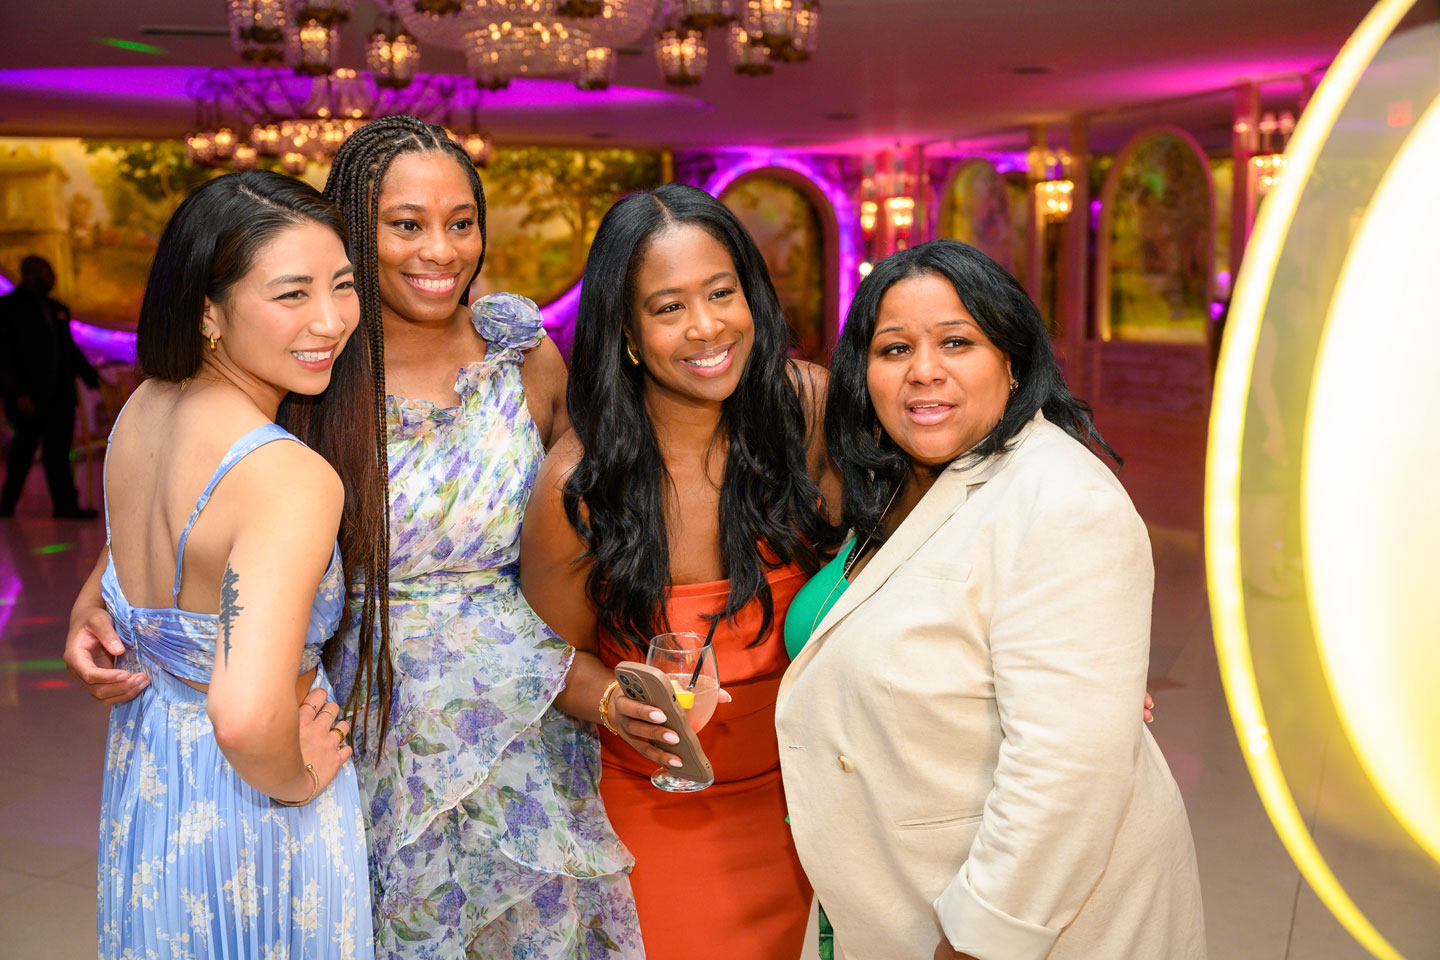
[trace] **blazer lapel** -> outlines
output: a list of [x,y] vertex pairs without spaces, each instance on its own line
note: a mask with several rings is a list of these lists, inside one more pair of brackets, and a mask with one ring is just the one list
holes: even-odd
[[1016,434],[1009,451],[976,464],[952,466],[944,472],[891,537],[861,571],[820,622],[793,665],[802,666],[816,655],[824,640],[837,624],[878,590],[901,564],[913,556],[966,501],[969,487],[983,483],[1010,460],[1016,447],[1025,441],[1044,418],[1038,413]]
[[882,586],[897,567],[911,556],[966,500],[968,471],[953,468],[945,471],[893,534],[864,567],[854,582],[849,585],[820,623],[806,648],[818,647],[830,630]]

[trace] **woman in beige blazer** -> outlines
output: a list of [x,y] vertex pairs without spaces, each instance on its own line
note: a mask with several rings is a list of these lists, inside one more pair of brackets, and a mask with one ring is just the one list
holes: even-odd
[[784,781],[796,845],[845,960],[976,958],[980,960],[1191,960],[1205,956],[1199,885],[1190,831],[1179,792],[1138,711],[1147,673],[1153,572],[1146,530],[1121,485],[1088,446],[1109,451],[1061,377],[1039,314],[1015,280],[983,253],[955,241],[935,241],[897,254],[878,265],[858,290],[832,364],[826,441],[844,477],[843,513],[856,538],[810,586],[826,596],[796,599],[795,608],[814,611],[808,639],[783,679],[776,716]]

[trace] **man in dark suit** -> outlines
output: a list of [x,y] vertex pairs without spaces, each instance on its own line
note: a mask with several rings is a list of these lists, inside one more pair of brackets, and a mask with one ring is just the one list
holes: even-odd
[[98,388],[99,376],[75,344],[70,329],[70,313],[66,305],[48,296],[56,283],[52,266],[42,257],[29,256],[21,262],[21,285],[0,299],[0,387],[5,413],[14,431],[0,503],[0,516],[12,516],[38,447],[43,447],[42,459],[55,517],[91,519],[97,511],[80,507],[69,463],[77,403],[76,376],[92,388]]

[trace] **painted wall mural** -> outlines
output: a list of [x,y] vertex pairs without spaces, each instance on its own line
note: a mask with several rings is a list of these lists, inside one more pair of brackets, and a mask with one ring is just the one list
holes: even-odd
[[615,201],[630,193],[659,185],[664,178],[663,156],[659,152],[624,149],[583,150],[539,147],[498,148],[489,168],[481,172],[486,191],[489,246],[485,266],[474,288],[477,295],[502,290],[521,294],[543,305],[555,300],[580,281],[593,237],[603,215]]
[[49,259],[57,274],[56,296],[68,304],[76,316],[103,327],[134,327],[153,253],[165,223],[183,196],[213,174],[187,164],[183,145],[174,141],[135,141],[120,143],[63,138],[25,139],[0,137],[0,272],[13,281],[17,276],[19,260],[33,252]]
[[801,358],[823,360],[825,348],[824,300],[825,278],[824,236],[816,208],[800,188],[778,177],[759,174],[739,179],[721,193],[720,198],[739,218],[753,237],[764,257],[791,331],[794,353]]
[[977,160],[966,163],[953,176],[941,203],[939,236],[961,241],[979,248],[1007,270],[1012,271],[1016,262],[1011,198],[1007,183],[991,163]]
[[[73,138],[0,138],[0,275],[16,280],[19,261],[32,252],[49,258],[57,272],[57,297],[69,304],[76,317],[101,327],[134,328],[153,255],[165,222],[185,195],[216,173],[187,163],[183,144],[177,141],[96,141]],[[523,148],[498,148],[492,166],[481,174],[487,191],[490,248],[476,293],[504,290],[520,293],[544,305],[561,296],[578,281],[600,216],[621,195],[660,184],[665,172],[662,153],[624,149],[582,150]],[[302,178],[322,187],[329,167],[312,165]]]
[[1101,327],[1109,339],[1175,343],[1205,344],[1214,253],[1212,234],[1214,220],[1213,193],[1207,161],[1184,136],[1164,130],[1144,137],[1127,148],[1110,174],[1107,190],[1114,190],[1108,205],[1109,288],[1108,293],[1108,323]]

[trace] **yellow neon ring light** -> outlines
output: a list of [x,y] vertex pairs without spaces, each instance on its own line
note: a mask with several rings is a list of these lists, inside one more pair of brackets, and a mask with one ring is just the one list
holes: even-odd
[[1402,956],[1375,928],[1346,893],[1318,849],[1291,795],[1269,734],[1258,690],[1244,610],[1240,563],[1239,482],[1246,409],[1260,328],[1279,257],[1301,196],[1336,119],[1378,50],[1413,4],[1414,0],[1379,0],[1340,51],[1303,114],[1289,143],[1287,173],[1261,209],[1237,280],[1218,366],[1206,457],[1205,525],[1206,559],[1214,633],[1221,676],[1246,762],[1265,808],[1284,845],[1317,896],[1360,944],[1381,960],[1403,960]]

